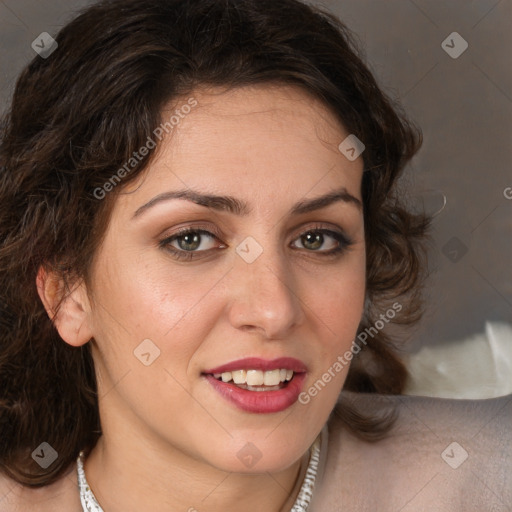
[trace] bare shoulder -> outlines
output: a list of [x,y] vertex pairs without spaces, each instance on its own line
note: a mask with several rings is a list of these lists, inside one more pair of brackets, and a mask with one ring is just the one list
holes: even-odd
[[[324,493],[345,493],[337,499],[345,499],[347,507],[357,505],[359,510],[399,510],[403,512],[427,510],[472,511],[490,510],[497,512],[509,510],[512,505],[512,395],[485,400],[455,400],[408,396],[389,396],[362,394],[349,394],[351,402],[363,413],[373,415],[379,411],[396,411],[397,420],[393,428],[383,439],[373,442],[360,440],[346,429],[338,410],[331,418],[329,425],[329,447],[324,479],[327,483]],[[341,483],[340,491],[334,491],[334,485]]]
[[81,512],[82,508],[80,502],[78,486],[76,478],[76,468],[70,467],[66,474],[53,484],[39,488],[32,488],[22,485],[0,472],[0,512]]

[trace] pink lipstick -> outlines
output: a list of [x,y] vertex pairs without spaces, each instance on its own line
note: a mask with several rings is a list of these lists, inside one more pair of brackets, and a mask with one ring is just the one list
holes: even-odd
[[295,403],[302,390],[307,370],[306,365],[297,359],[285,357],[271,360],[266,360],[259,358],[247,358],[235,361],[203,371],[203,375],[213,388],[225,399],[246,412],[259,413],[271,413],[283,411]]

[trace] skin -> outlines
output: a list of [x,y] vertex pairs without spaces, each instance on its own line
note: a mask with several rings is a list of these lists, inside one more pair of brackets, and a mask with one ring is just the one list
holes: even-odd
[[[198,104],[163,141],[145,174],[125,188],[116,200],[106,236],[94,259],[89,287],[80,282],[56,312],[59,280],[41,270],[38,277],[38,291],[63,340],[75,347],[91,341],[98,381],[99,403],[103,435],[84,465],[88,480],[102,507],[109,512],[132,510],[210,510],[276,511],[289,509],[295,497],[293,489],[309,448],[326,422],[346,378],[347,365],[307,405],[297,402],[283,412],[258,414],[241,411],[217,393],[201,374],[204,370],[245,357],[273,358],[287,356],[302,360],[308,368],[304,389],[308,389],[352,345],[363,310],[365,287],[365,251],[362,209],[354,202],[340,200],[324,208],[296,216],[288,213],[296,203],[342,189],[361,202],[362,157],[350,163],[337,148],[349,134],[328,109],[296,87],[266,85],[229,91],[201,90],[193,92]],[[214,210],[180,199],[159,202],[134,219],[134,212],[160,193],[180,189],[234,197],[248,204],[247,216]],[[184,226],[218,231],[213,237],[202,236],[196,260],[177,259],[167,248],[184,249],[183,239],[160,245]],[[322,255],[340,244],[326,233],[321,246],[309,245],[302,235],[324,229],[343,233],[352,243],[335,256]],[[160,356],[147,367],[134,356],[134,350],[147,338],[159,348]],[[254,262],[248,264],[235,250],[250,235],[264,250]],[[250,469],[236,455],[249,442],[256,446],[262,458]]]

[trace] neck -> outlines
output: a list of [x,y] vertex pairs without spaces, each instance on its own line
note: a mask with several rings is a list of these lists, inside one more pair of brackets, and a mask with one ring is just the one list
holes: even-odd
[[211,512],[230,510],[243,510],[247,512],[282,512],[290,510],[298,494],[309,458],[309,452],[283,471],[259,474],[227,472],[190,457],[178,449],[151,439],[141,426],[131,421],[125,421],[114,424],[102,422],[103,435],[84,463],[84,468],[89,485],[105,512],[118,512],[129,510],[150,510],[156,512],[182,511],[197,512],[204,510]]

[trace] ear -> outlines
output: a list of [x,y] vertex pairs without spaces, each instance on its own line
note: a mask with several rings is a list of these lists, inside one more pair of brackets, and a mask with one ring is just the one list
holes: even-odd
[[91,308],[85,285],[82,281],[66,294],[65,282],[53,272],[49,272],[41,265],[36,278],[36,284],[39,296],[50,318],[58,331],[61,338],[70,345],[77,347],[86,344],[93,336],[90,324],[91,320],[90,315]]

